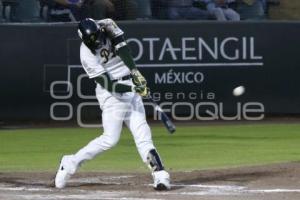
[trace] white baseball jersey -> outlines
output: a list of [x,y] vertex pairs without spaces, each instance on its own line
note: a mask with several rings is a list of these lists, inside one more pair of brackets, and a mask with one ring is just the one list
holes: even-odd
[[128,68],[121,59],[115,52],[116,48],[118,48],[118,43],[115,48],[112,44],[111,39],[123,35],[124,33],[115,23],[112,19],[104,19],[97,21],[101,28],[104,28],[108,36],[105,41],[104,45],[101,46],[101,48],[96,50],[96,54],[93,54],[89,48],[82,42],[80,49],[80,57],[82,65],[86,73],[88,74],[89,78],[94,78],[106,72],[107,72],[111,79],[114,80],[130,74],[130,70]]

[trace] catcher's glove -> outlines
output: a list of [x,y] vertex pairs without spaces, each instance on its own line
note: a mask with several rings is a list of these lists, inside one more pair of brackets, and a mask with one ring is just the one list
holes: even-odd
[[145,86],[146,88],[147,82],[146,80],[143,76],[139,71],[140,70],[134,69],[132,71],[131,69],[132,80],[133,78],[133,83],[137,86]]

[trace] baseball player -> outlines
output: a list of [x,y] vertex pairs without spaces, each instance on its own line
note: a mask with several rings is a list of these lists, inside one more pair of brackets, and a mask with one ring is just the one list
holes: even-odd
[[124,37],[124,32],[117,26],[113,20],[107,19],[98,21],[88,18],[80,22],[78,28],[78,33],[82,41],[80,49],[80,57],[83,68],[90,78],[94,80],[96,84],[96,95],[102,111],[102,122],[104,131],[102,135],[96,138],[76,153],[72,155],[66,155],[62,158],[55,180],[55,186],[58,188],[64,188],[68,180],[76,171],[83,162],[91,159],[116,145],[120,137],[123,121],[127,126],[132,134],[138,151],[142,159],[151,169],[154,182],[154,189],[159,190],[165,190],[170,189],[170,176],[165,170],[159,155],[153,143],[151,136],[151,131],[146,121],[143,103],[141,97],[148,95],[147,83],[145,79],[136,67]]

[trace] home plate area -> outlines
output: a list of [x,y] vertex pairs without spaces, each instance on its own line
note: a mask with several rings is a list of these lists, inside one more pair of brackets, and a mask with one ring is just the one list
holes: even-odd
[[156,191],[151,187],[152,180],[150,175],[145,173],[91,173],[83,172],[79,173],[72,178],[65,189],[57,189],[53,187],[53,173],[35,173],[31,172],[21,173],[0,173],[0,200],[59,200],[64,199],[69,200],[79,200],[83,199],[90,200],[120,199],[147,200],[153,199],[157,200],[162,199],[187,199],[192,200],[197,199],[220,200],[242,200],[247,199],[274,200],[285,199],[289,200],[300,199],[300,162],[276,164],[271,165],[212,170],[206,170],[186,172],[171,172],[172,180],[172,189],[169,191]]

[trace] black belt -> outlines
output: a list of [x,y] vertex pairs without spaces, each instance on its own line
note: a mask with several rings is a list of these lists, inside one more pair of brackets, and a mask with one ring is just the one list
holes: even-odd
[[127,75],[113,80],[111,81],[114,82],[123,81],[131,79],[133,77],[131,75]]

